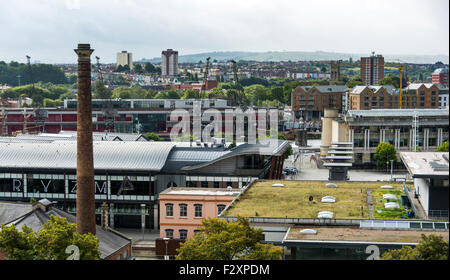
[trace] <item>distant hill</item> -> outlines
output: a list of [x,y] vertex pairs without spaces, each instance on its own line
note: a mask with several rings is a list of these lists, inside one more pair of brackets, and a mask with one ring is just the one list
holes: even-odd
[[[292,52],[288,51],[284,52],[245,52],[234,51],[230,52],[212,52],[188,55],[180,55],[178,59],[180,63],[196,63],[200,61],[205,62],[207,57],[211,57],[211,60],[224,61],[234,60],[238,61],[240,60],[266,62],[269,61],[309,61],[332,60],[347,60],[351,57],[355,61],[359,60],[361,56],[369,56],[371,53],[363,54],[356,54],[338,53],[318,51],[314,52]],[[439,61],[443,62],[445,65],[449,63],[449,55],[386,55],[382,54],[387,62],[399,60],[402,62],[422,64],[433,64]],[[161,58],[143,59],[137,62],[161,63]]]

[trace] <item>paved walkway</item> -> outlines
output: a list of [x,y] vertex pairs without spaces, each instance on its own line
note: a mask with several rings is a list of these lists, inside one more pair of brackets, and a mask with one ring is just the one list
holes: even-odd
[[375,220],[374,216],[373,199],[371,190],[368,189],[367,192],[367,198],[369,213],[369,218],[373,220],[374,218]]
[[159,230],[157,231],[146,229],[145,228],[144,235],[142,233],[142,229],[126,228],[116,228],[114,229],[131,238],[132,238],[132,243],[135,244],[148,244],[153,243],[154,245],[154,241],[160,236]]

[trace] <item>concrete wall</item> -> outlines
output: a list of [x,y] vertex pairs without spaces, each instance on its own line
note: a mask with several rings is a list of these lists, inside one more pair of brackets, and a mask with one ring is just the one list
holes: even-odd
[[419,200],[424,210],[428,213],[429,207],[429,183],[426,179],[420,178],[414,178],[414,184],[415,192],[419,194]]

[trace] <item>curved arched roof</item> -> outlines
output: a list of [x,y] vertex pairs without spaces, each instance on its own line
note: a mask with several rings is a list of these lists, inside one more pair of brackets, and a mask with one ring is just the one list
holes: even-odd
[[[100,141],[98,142],[93,142],[94,160],[94,169],[99,170],[104,170],[156,171],[160,171],[164,165],[170,152],[177,143],[165,142],[124,142]],[[0,143],[0,168],[30,169],[76,170],[77,141],[56,141],[51,143]]]

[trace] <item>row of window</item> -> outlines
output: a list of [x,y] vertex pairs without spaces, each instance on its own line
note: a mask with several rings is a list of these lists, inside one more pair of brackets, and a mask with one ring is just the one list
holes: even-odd
[[[179,237],[181,240],[185,240],[187,238],[188,230],[184,229],[180,229],[179,232]],[[166,238],[174,238],[174,230],[172,229],[167,229],[165,230],[166,236]],[[194,230],[194,234],[200,231],[198,230]]]
[[[179,211],[179,216],[182,217],[187,217],[188,213],[188,205],[183,203],[179,204],[178,203]],[[165,205],[166,209],[166,216],[169,217],[173,217],[174,215],[174,204],[170,203],[166,203]],[[194,216],[197,217],[202,217],[202,208],[203,208],[202,204],[194,204]],[[226,205],[220,204],[218,205],[217,206],[217,215],[218,215],[225,209]]]

